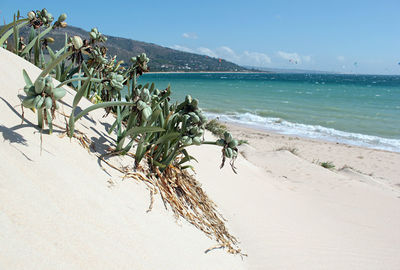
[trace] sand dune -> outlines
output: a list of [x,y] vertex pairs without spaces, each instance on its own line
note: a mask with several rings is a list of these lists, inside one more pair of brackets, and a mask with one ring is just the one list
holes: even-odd
[[[251,145],[243,147],[243,155],[237,159],[238,174],[234,174],[228,165],[219,170],[221,158],[218,148],[208,145],[190,148],[190,152],[200,163],[194,163],[196,176],[209,196],[217,203],[231,233],[239,239],[241,248],[249,256],[244,258],[228,254],[223,250],[204,251],[216,243],[183,220],[176,222],[170,211],[166,211],[158,196],[152,211],[146,214],[150,201],[149,192],[144,184],[133,180],[122,180],[119,173],[100,162],[95,155],[81,146],[77,140],[59,136],[63,132],[57,128],[52,136],[43,134],[42,150],[39,130],[35,126],[35,114],[25,109],[26,122],[21,125],[21,110],[18,96],[24,85],[22,73],[24,67],[33,79],[41,72],[38,68],[0,48],[0,141],[0,262],[0,269],[308,269],[400,269],[400,199],[396,185],[399,181],[398,175],[399,154],[318,142],[301,139],[291,139],[299,150],[298,156],[277,148],[288,143],[289,139],[280,135],[232,128],[237,135],[245,134]],[[113,143],[113,137],[107,135],[106,129],[112,122],[112,117],[102,118],[103,112],[95,111],[78,123],[77,128],[95,143],[96,151],[103,152]],[[317,152],[321,161],[331,157],[337,168],[344,166],[338,162],[341,156],[352,169],[328,170],[313,162],[312,154]],[[64,100],[63,110],[68,115],[73,96],[71,90]],[[117,158],[112,161],[122,165],[128,165],[133,161],[126,158]],[[65,119],[59,114],[56,122],[61,126],[65,125]],[[91,105],[83,100],[82,107]]]
[[[204,255],[206,249],[216,244],[184,220],[176,223],[171,211],[166,211],[159,197],[157,197],[152,212],[146,213],[150,203],[149,192],[144,184],[129,180],[122,180],[117,172],[105,165],[103,170],[95,156],[82,147],[76,139],[60,138],[57,127],[51,136],[43,134],[42,154],[40,150],[40,135],[33,112],[25,109],[26,122],[21,125],[21,111],[18,93],[23,93],[22,68],[26,69],[31,77],[35,78],[40,73],[39,69],[10,53],[0,48],[0,115],[1,113],[0,131],[1,137],[0,162],[0,269],[209,269],[211,264],[223,269],[242,269],[244,265],[240,257],[230,255],[221,249]],[[106,134],[105,126],[112,124],[112,118],[102,118],[103,112],[95,111],[78,123],[77,129],[83,132],[96,143],[96,150],[101,151],[109,146],[113,139]],[[72,96],[71,91],[65,98],[64,111],[69,114]],[[58,114],[57,123],[61,126],[65,126],[64,118]],[[115,161],[126,165],[133,161],[122,159]],[[91,105],[83,100],[81,107]]]

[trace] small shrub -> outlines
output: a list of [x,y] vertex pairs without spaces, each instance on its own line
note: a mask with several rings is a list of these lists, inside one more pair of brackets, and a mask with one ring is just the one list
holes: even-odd
[[335,168],[335,165],[332,163],[334,162],[328,161],[324,162],[320,162],[319,164],[323,167],[327,169],[331,169]]
[[213,134],[219,137],[222,137],[224,133],[225,131],[226,133],[227,129],[226,125],[222,124],[215,119],[211,119],[206,125],[205,128],[211,132]]
[[243,139],[239,139],[238,141],[238,145],[247,144],[249,144],[248,140]]
[[276,151],[281,151],[285,150],[290,152],[291,153],[295,155],[298,155],[298,148],[291,146],[283,146],[278,148],[277,147]]
[[[47,26],[46,30],[36,34],[32,32],[32,40],[24,49],[15,51],[20,57],[29,56],[29,52],[37,50],[39,56],[43,54],[40,50],[44,44],[51,57],[50,61],[33,61],[43,70],[33,83],[25,70],[23,72],[25,83],[24,91],[27,95],[22,98],[22,106],[37,111],[38,125],[42,130],[46,123],[51,134],[53,128],[52,121],[58,106],[58,101],[65,96],[66,90],[61,86],[68,85],[77,90],[72,103],[72,109],[66,129],[71,138],[76,134],[75,124],[79,119],[91,111],[101,109],[116,116],[115,122],[108,131],[110,135],[115,129],[117,137],[115,151],[107,155],[129,154],[135,158],[134,171],[122,171],[126,176],[131,175],[136,179],[142,179],[153,186],[153,193],[159,191],[164,203],[168,203],[176,215],[182,217],[214,239],[231,253],[241,253],[237,246],[237,240],[225,229],[224,220],[217,212],[214,204],[205,194],[200,185],[186,169],[193,167],[186,163],[196,159],[188,153],[187,148],[192,145],[212,144],[221,147],[222,168],[227,160],[236,174],[234,163],[238,155],[238,141],[227,131],[227,127],[213,120],[206,125],[207,119],[199,106],[199,101],[188,94],[183,102],[172,103],[170,98],[171,92],[169,85],[165,90],[158,90],[152,82],[144,85],[137,84],[137,78],[144,73],[149,71],[147,64],[150,60],[144,53],[132,58],[130,64],[122,66],[123,61],[117,61],[116,56],[111,58],[107,56],[107,49],[99,44],[106,42],[107,38],[100,33],[97,28],[92,28],[88,40],[77,36],[65,38],[65,46],[56,53],[46,44],[38,43],[44,35],[54,28],[66,26],[64,13],[54,24],[52,15],[44,8],[42,11],[30,12],[27,19],[17,20],[6,26],[7,33],[0,28],[0,46],[3,46],[8,37],[13,33],[17,37],[17,27],[29,24],[35,29],[42,25]],[[80,112],[75,111],[83,97],[97,102]],[[220,138],[214,141],[204,141],[204,130],[207,126],[210,131]],[[53,86],[53,77],[61,82],[58,86]],[[128,152],[136,147],[135,154]],[[124,87],[128,92],[123,96]]]

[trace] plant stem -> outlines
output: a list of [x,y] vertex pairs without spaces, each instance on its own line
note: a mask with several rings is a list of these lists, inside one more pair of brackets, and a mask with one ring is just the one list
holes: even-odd
[[37,115],[39,129],[40,127],[42,130],[43,126],[43,109],[41,108],[39,109],[38,110]]
[[216,142],[214,141],[205,141],[201,143],[204,144],[216,145]]
[[[65,81],[61,83],[57,86],[55,87],[57,88],[61,87],[67,84],[75,81],[80,81],[85,80],[89,77],[75,77],[77,78],[73,78]],[[103,79],[93,78],[92,77],[91,82],[93,82],[100,83],[102,80]]]
[[38,77],[44,77],[58,64],[69,56],[73,54],[73,50],[69,51],[53,61],[42,71]]

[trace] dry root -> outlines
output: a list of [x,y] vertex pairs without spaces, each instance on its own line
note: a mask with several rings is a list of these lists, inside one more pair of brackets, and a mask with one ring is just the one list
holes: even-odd
[[209,237],[216,240],[219,244],[217,246],[207,249],[205,252],[218,248],[226,248],[229,253],[244,255],[238,247],[238,242],[236,238],[229,233],[225,225],[225,220],[221,214],[217,211],[215,203],[211,200],[203,190],[199,182],[185,170],[182,170],[176,167],[170,166],[161,173],[157,167],[151,169],[155,173],[147,173],[146,181],[151,183],[160,193],[165,205],[168,204],[177,218],[182,217],[197,228],[205,233]]
[[[221,214],[217,211],[215,203],[211,200],[203,190],[200,183],[190,174],[185,170],[172,166],[167,167],[162,173],[157,167],[150,166],[146,168],[139,165],[135,171],[129,170],[115,166],[105,158],[117,154],[113,152],[105,155],[97,155],[99,159],[112,168],[122,173],[124,178],[131,178],[145,183],[150,192],[150,204],[147,212],[152,211],[154,200],[154,195],[159,193],[163,201],[165,208],[169,205],[176,218],[182,217],[187,221],[203,232],[209,237],[217,241],[218,245],[212,247],[206,250],[205,253],[215,249],[226,248],[229,253],[247,256],[238,247],[238,240],[232,235],[228,231],[225,225],[225,220]],[[85,149],[89,150],[92,144],[89,138],[83,133],[75,131],[74,136]],[[133,154],[128,153],[127,156],[135,158]],[[235,165],[231,164],[232,168]]]

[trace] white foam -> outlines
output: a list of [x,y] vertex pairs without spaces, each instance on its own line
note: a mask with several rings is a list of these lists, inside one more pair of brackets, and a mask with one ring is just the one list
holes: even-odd
[[251,127],[272,131],[283,134],[300,136],[303,137],[311,138],[343,143],[377,149],[400,152],[400,140],[396,139],[383,138],[376,136],[342,131],[317,125],[308,125],[286,121],[279,118],[268,117],[264,117],[250,113],[232,114],[220,114],[205,112],[209,118],[218,118],[223,121],[245,125]]

